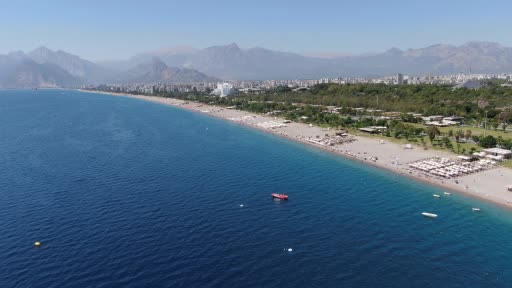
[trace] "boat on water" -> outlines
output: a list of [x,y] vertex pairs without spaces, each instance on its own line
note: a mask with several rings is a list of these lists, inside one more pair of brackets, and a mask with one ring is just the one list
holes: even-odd
[[433,197],[438,198],[442,197],[438,194],[433,194]]
[[444,195],[450,195],[452,194],[448,192],[444,192]]
[[284,194],[272,193],[271,196],[276,199],[287,200],[288,200],[288,195]]
[[437,214],[426,212],[422,212],[421,214],[426,217],[433,218],[437,218],[438,216]]
[[472,208],[472,211],[478,212],[482,210],[479,208]]

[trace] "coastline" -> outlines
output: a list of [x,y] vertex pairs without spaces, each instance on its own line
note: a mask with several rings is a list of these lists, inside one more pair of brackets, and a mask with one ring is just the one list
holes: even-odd
[[[387,170],[402,176],[408,177],[437,187],[460,193],[508,208],[512,208],[512,192],[507,191],[506,186],[512,184],[512,170],[500,166],[480,172],[448,179],[429,177],[424,174],[409,168],[407,163],[438,156],[449,158],[455,158],[456,154],[443,151],[429,150],[413,145],[413,149],[404,149],[402,145],[386,141],[384,136],[380,139],[351,135],[356,141],[331,146],[323,145],[310,141],[316,137],[325,135],[334,136],[335,131],[302,123],[287,123],[285,127],[267,128],[270,126],[283,123],[284,119],[276,117],[261,115],[254,113],[222,107],[170,98],[97,91],[79,90],[88,93],[104,94],[112,96],[133,98],[176,107],[197,113],[201,113],[249,127],[317,148],[339,156],[355,160],[360,163]],[[379,160],[372,160],[375,156]],[[386,142],[382,145],[381,140]]]

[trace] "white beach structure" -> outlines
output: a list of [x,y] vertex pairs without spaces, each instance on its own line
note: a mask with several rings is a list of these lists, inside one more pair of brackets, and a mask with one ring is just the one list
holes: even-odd
[[501,161],[505,159],[509,159],[512,158],[512,151],[510,150],[499,148],[487,148],[489,149],[484,149],[483,152],[487,155],[484,157],[491,159]]
[[231,84],[227,83],[218,83],[217,86],[217,88],[212,91],[212,94],[223,97],[225,97],[233,94],[235,90],[234,91],[234,87]]
[[457,160],[445,158],[437,158],[432,158],[409,163],[409,167],[422,172],[445,178],[449,178],[461,176],[470,174],[478,172],[495,166],[496,162],[486,159],[482,159],[478,161],[472,162],[464,162],[459,159]]
[[442,119],[444,120],[438,121],[425,122],[425,125],[430,126],[445,127],[457,125],[460,123],[458,122],[446,120]]
[[472,158],[468,156],[463,155],[459,155],[456,157],[462,161],[468,162],[472,160]]

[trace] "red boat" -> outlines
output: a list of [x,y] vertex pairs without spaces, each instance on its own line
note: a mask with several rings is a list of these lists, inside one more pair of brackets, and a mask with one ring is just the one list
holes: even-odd
[[283,200],[288,200],[288,195],[284,194],[273,193],[270,195],[274,198],[280,199]]

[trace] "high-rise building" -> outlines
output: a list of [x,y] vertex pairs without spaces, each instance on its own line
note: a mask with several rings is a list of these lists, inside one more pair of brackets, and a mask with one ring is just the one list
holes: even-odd
[[397,84],[400,85],[404,84],[404,78],[403,74],[399,73],[397,75]]

